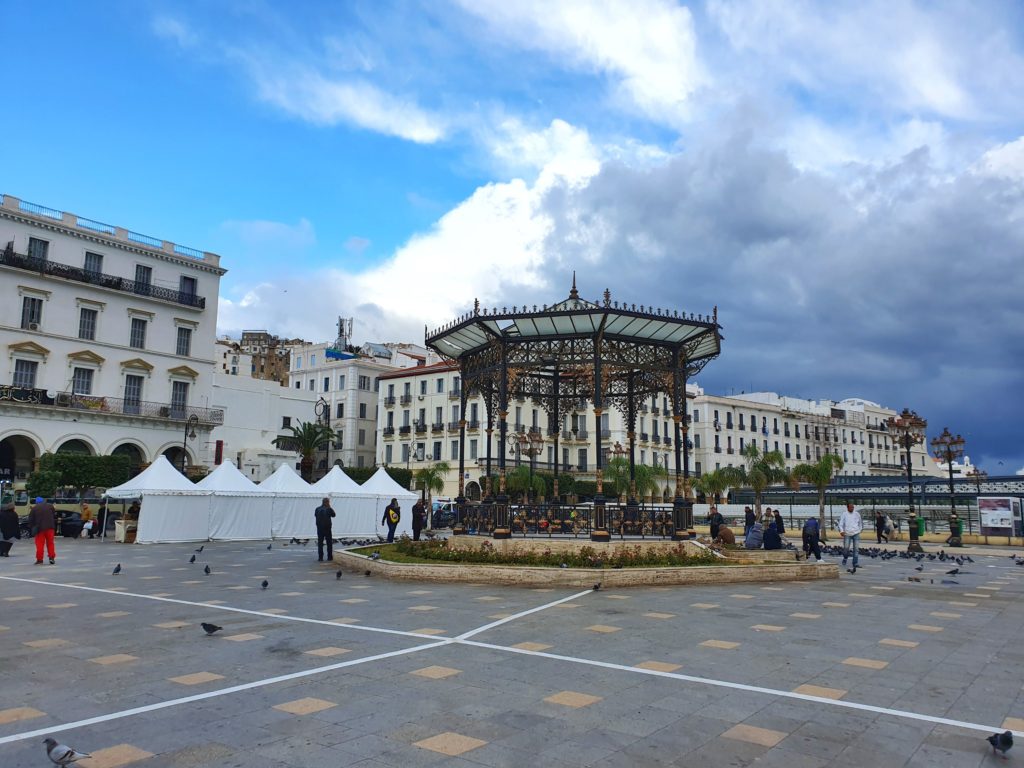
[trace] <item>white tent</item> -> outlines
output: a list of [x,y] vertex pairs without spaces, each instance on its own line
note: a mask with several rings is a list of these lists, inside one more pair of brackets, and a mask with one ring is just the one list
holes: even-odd
[[339,495],[351,493],[361,494],[361,487],[336,464],[325,476],[311,486],[311,490],[324,496]]
[[281,463],[276,471],[269,477],[261,482],[257,487],[262,490],[267,491],[291,493],[316,493],[311,490],[311,486],[307,483],[287,464]]
[[411,507],[420,498],[419,494],[404,488],[399,484],[381,467],[378,471],[361,485],[360,489],[363,493],[372,494],[377,497],[377,507],[380,511],[376,515],[375,521],[381,532],[386,531],[386,526],[381,526],[380,521],[383,516],[383,511],[393,497],[397,500],[402,510],[401,519],[396,530],[397,534],[406,533],[411,535]]
[[202,541],[209,539],[211,492],[198,488],[173,467],[162,454],[144,471],[124,484],[107,490],[106,496],[110,498],[127,499],[141,498],[142,502],[136,540],[141,543],[165,542]]
[[232,462],[221,463],[195,486],[212,493],[209,508],[209,538],[213,540],[253,540],[266,539],[271,536],[274,494],[254,484],[239,471]]
[[271,534],[273,538],[312,538],[315,534],[315,523],[313,513],[323,495],[317,492],[297,474],[289,465],[282,463],[271,476],[259,484],[258,488],[272,492],[274,497],[271,526]]
[[[332,530],[335,536],[366,536],[376,534],[380,527],[380,519],[383,513],[383,507],[378,508],[378,498],[375,494],[366,492],[336,464],[321,480],[310,487],[321,497],[329,497],[337,516],[333,521]],[[308,511],[309,528],[315,536],[315,524],[313,516],[314,507]]]

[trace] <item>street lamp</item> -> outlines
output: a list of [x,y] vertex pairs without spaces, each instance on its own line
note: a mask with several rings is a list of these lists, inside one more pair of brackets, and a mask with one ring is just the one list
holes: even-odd
[[[978,506],[978,499],[980,498],[981,484],[987,477],[987,472],[975,466],[970,472],[966,473],[966,477],[974,482],[976,487],[976,506]],[[969,532],[972,532],[970,515],[968,515],[968,520]],[[980,524],[980,505],[979,507],[979,526]]]
[[[314,409],[317,424],[329,427],[330,415],[330,407],[328,402],[321,396],[315,404]],[[325,468],[329,458],[330,443],[324,443],[323,448],[326,455],[324,460]]]
[[908,484],[909,514],[914,515],[913,481],[911,451],[912,447],[924,441],[927,421],[914,412],[905,408],[901,414],[887,419],[886,424],[889,432],[896,438],[896,442],[905,450],[905,458]]
[[543,449],[544,438],[539,431],[515,432],[508,436],[507,440],[510,447],[510,454],[519,456],[526,455],[529,459],[529,478],[530,486],[528,490],[528,499],[532,499],[533,487],[534,465],[535,457],[540,454]]
[[[615,459],[620,459],[626,456],[629,450],[618,441],[617,440],[609,451]],[[628,492],[628,496],[629,500],[635,499],[636,494],[635,487],[635,475],[632,463],[630,466],[630,484]],[[618,495],[618,488],[616,490]]]
[[965,443],[964,438],[958,434],[954,436],[949,432],[948,427],[944,427],[943,434],[931,440],[931,448],[936,457],[948,464],[949,485],[951,504],[951,515],[956,513],[954,489],[953,461],[963,456]]
[[185,474],[185,468],[187,452],[186,448],[188,439],[194,440],[196,437],[195,427],[199,424],[199,417],[195,414],[191,414],[186,421],[184,429],[181,462],[181,466],[180,470],[183,475]]

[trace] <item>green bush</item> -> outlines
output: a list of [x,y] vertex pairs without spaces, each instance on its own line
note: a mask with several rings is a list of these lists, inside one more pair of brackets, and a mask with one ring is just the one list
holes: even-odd
[[[392,479],[404,488],[409,488],[412,476],[412,471],[402,467],[386,466],[385,470]],[[363,483],[376,473],[378,467],[343,467],[343,471],[355,481],[359,484]]]
[[[403,556],[437,561],[482,564],[560,567],[609,568],[671,566],[675,567],[719,565],[723,562],[710,552],[689,554],[681,542],[670,549],[645,548],[638,545],[614,545],[610,550],[584,546],[573,552],[554,552],[550,550],[532,550],[520,549],[514,545],[509,551],[499,552],[489,540],[483,540],[477,549],[451,549],[443,539],[416,542],[404,537],[393,545],[394,549]],[[386,548],[376,548],[386,560]]]

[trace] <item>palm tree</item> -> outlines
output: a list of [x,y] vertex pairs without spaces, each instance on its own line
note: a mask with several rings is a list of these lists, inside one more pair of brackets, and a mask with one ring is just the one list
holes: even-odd
[[603,483],[605,489],[610,489],[614,491],[616,497],[620,498],[629,491],[629,463],[627,459],[621,456],[617,456],[610,459],[605,466]]
[[642,499],[654,494],[655,490],[660,489],[660,481],[667,476],[667,472],[664,467],[658,466],[652,466],[641,464],[636,464],[634,471],[637,494],[638,498]]
[[415,485],[424,489],[427,495],[428,528],[432,526],[432,494],[436,492],[441,493],[444,488],[444,476],[450,472],[449,462],[439,461],[418,470],[414,473]]
[[762,453],[755,443],[751,443],[742,450],[741,454],[744,458],[746,465],[737,467],[727,467],[721,470],[729,480],[729,484],[750,487],[755,497],[755,512],[757,519],[761,519],[761,504],[764,491],[771,485],[787,482],[788,474],[785,468],[785,459],[781,452],[776,450]]
[[529,467],[521,465],[514,468],[506,474],[506,486],[509,491],[527,495],[532,491],[538,495],[544,495],[548,489],[544,478],[536,474],[531,475]]
[[719,469],[704,473],[697,479],[695,484],[698,491],[702,493],[709,499],[709,503],[718,503],[724,493],[730,486],[730,479],[728,475],[725,471]]
[[311,483],[313,466],[316,453],[336,438],[336,434],[329,426],[318,423],[304,422],[296,426],[292,425],[286,428],[291,431],[291,435],[280,436],[275,438],[272,442],[274,446],[280,449],[294,451],[300,454],[300,474],[304,480]]
[[813,484],[818,492],[819,514],[819,532],[822,540],[826,539],[824,520],[825,494],[836,472],[844,467],[844,462],[839,456],[831,453],[826,453],[820,460],[812,464],[800,464],[793,468],[792,473],[794,478]]

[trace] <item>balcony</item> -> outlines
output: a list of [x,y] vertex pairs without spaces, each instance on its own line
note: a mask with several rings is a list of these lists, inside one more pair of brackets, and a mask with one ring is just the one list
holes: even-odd
[[88,271],[81,268],[15,253],[13,243],[9,243],[0,256],[0,265],[11,267],[34,273],[42,274],[131,294],[140,295],[199,309],[205,309],[206,299],[189,292],[184,292],[96,272]]
[[427,432],[427,426],[425,422],[415,422],[414,426],[416,434],[421,434]]
[[407,405],[411,404],[412,400],[412,394],[403,394],[400,399],[400,405]]
[[659,416],[660,414],[660,409],[656,406],[652,406],[650,411],[653,416]]
[[650,411],[647,405],[641,405],[638,409],[638,413],[642,414],[646,414]]
[[411,431],[411,425],[404,425],[399,427],[399,435],[409,435]]
[[672,444],[672,438],[668,436],[664,436],[666,437],[663,437],[663,441],[664,445],[669,446],[673,445]]
[[715,453],[722,453],[722,449],[721,446],[714,446],[714,449],[713,449]]
[[431,432],[443,432],[445,427],[444,422],[434,422],[431,426]]
[[731,448],[727,448],[726,451],[726,453],[730,455],[734,455],[735,453],[735,449]]
[[871,424],[866,425],[866,429],[872,431],[876,431],[885,433],[889,432],[887,426],[884,422],[873,425]]
[[31,406],[92,413],[153,419],[177,422],[185,422],[193,415],[198,418],[200,424],[219,425],[224,423],[224,410],[136,400],[126,400],[121,398],[78,395],[59,393],[54,397],[48,396],[46,390],[0,385],[0,402]]
[[589,432],[585,429],[579,429],[576,435],[576,439],[581,440],[587,440],[589,437]]
[[448,427],[449,431],[458,432],[461,428],[461,422],[459,421],[448,422]]
[[639,440],[642,442],[649,442],[649,434],[645,432],[641,432],[639,436]]
[[883,469],[904,471],[905,467],[902,463],[898,464],[879,462],[870,462],[869,465],[871,469]]
[[393,396],[388,396],[384,398],[384,406],[389,407],[394,406],[396,402],[396,398]]
[[611,430],[609,429],[601,429],[600,433],[602,439],[610,439],[611,435]]
[[580,472],[584,472],[588,471],[588,465],[585,463],[581,463],[576,465],[575,469]]
[[467,421],[467,429],[472,430],[479,430],[480,426],[479,420],[475,419]]
[[462,393],[462,389],[452,389],[454,390],[449,390],[448,395],[448,400],[460,400]]
[[528,432],[531,434],[541,434],[541,428],[535,425],[528,428]]
[[383,436],[386,438],[394,436],[395,432],[395,428],[392,426],[387,426],[383,428]]

